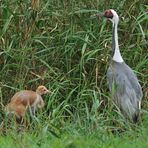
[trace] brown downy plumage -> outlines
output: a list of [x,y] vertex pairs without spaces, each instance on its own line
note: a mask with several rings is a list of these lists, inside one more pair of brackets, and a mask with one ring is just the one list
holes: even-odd
[[18,92],[11,98],[10,103],[8,103],[7,107],[6,105],[6,110],[7,114],[13,113],[15,114],[17,118],[21,118],[25,116],[26,111],[29,106],[31,109],[32,114],[35,115],[35,112],[37,108],[43,108],[44,106],[44,102],[41,96],[44,94],[50,93],[49,92],[49,90],[44,86],[40,86],[36,89],[36,93],[35,91],[27,90],[23,90]]

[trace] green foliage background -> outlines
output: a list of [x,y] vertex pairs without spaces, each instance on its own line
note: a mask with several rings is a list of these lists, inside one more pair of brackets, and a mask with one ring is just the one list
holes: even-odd
[[80,129],[86,131],[93,131],[100,128],[102,132],[106,131],[119,130],[124,131],[132,128],[130,123],[125,122],[123,118],[119,115],[120,113],[115,107],[111,101],[106,79],[106,72],[109,63],[111,48],[111,23],[102,19],[90,19],[91,15],[98,12],[104,12],[104,10],[111,8],[116,10],[120,16],[119,33],[119,42],[122,55],[127,64],[134,70],[138,77],[142,86],[144,95],[142,105],[143,111],[141,119],[144,128],[148,125],[147,103],[148,95],[148,46],[147,41],[148,29],[148,7],[145,0],[125,0],[121,1],[117,0],[110,1],[98,0],[93,0],[89,1],[85,0],[31,0],[33,1],[25,0],[4,0],[0,2],[0,103],[1,121],[4,113],[4,107],[15,92],[21,89],[31,89],[35,90],[38,85],[43,84],[54,93],[43,97],[46,103],[46,107],[38,116],[39,122],[35,128],[42,128],[49,124],[57,130],[69,130],[73,133],[77,133]]

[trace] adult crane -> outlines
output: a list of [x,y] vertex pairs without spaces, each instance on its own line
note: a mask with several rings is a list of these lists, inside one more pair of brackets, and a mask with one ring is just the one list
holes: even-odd
[[[102,15],[101,16],[103,16],[108,19],[112,22],[113,31],[112,32],[112,56],[111,60],[110,65],[107,72],[107,79],[109,87],[109,89],[113,97],[113,99],[115,103],[121,111],[125,117],[127,117],[132,121],[135,123],[137,123],[139,118],[139,115],[141,107],[141,101],[143,96],[142,89],[140,85],[136,76],[133,71],[124,61],[122,57],[119,49],[118,38],[118,31],[117,31],[119,19],[118,15],[116,11],[112,9],[108,9],[110,10],[106,10],[104,14]],[[95,15],[98,16],[100,16],[99,14]]]

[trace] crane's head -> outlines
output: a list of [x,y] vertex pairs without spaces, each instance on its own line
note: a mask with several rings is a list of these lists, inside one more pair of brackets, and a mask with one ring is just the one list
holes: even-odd
[[42,85],[40,86],[36,89],[36,92],[40,95],[46,94],[50,92],[45,86]]
[[111,21],[113,22],[111,23],[118,23],[119,19],[119,17],[116,11],[112,9],[109,9],[107,10],[103,13],[99,14],[99,13],[91,16],[91,18],[100,17],[104,17],[110,20]]
[[105,17],[114,23],[118,23],[119,19],[119,17],[116,11],[112,9],[108,9],[110,10],[106,10],[103,16]]

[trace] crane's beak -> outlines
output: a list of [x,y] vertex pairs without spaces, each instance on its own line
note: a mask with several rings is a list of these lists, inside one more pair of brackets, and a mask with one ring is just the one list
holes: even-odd
[[94,14],[90,16],[90,19],[99,18],[100,18],[104,17],[104,13],[96,13],[98,14]]

